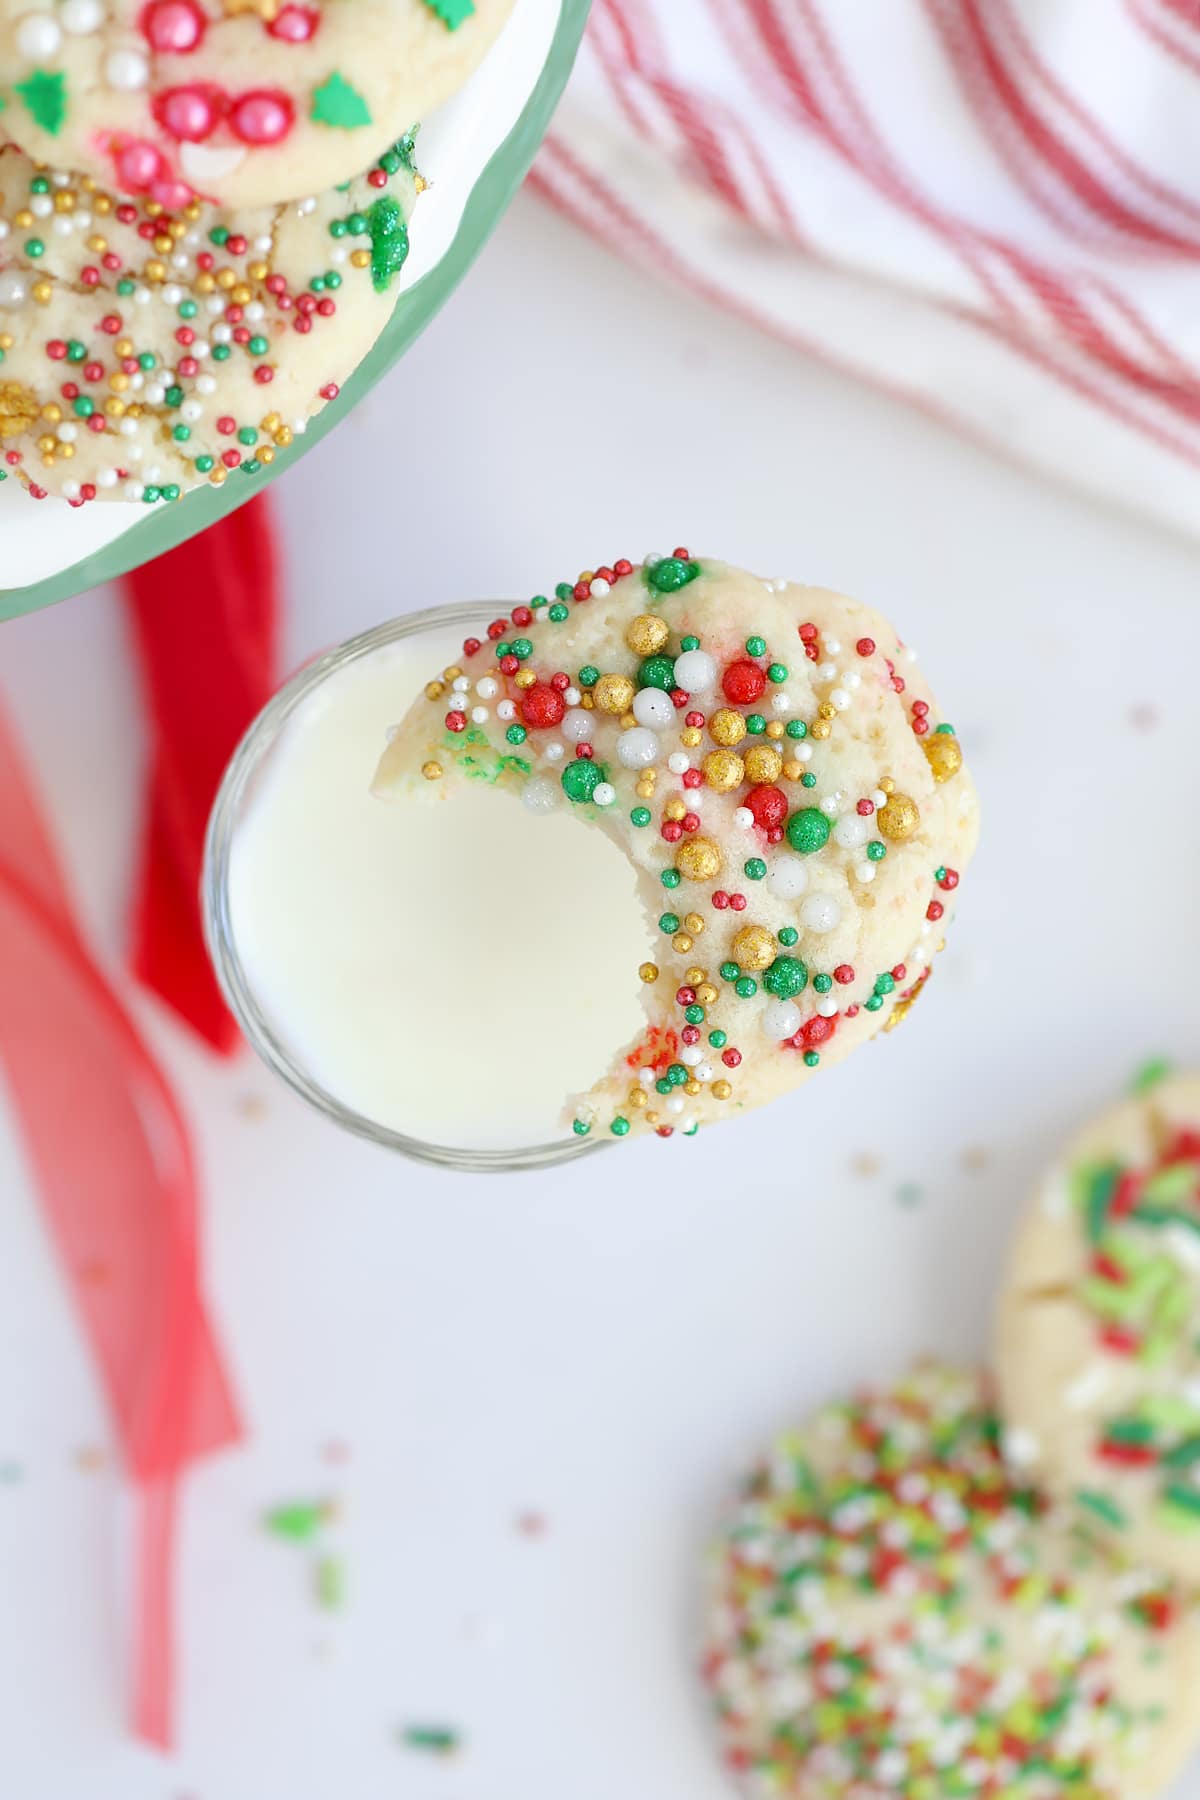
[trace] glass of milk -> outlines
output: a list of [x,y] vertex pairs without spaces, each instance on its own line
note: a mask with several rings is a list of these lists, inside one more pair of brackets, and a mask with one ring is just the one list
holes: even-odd
[[228,769],[209,824],[203,898],[209,949],[227,1000],[254,1050],[298,1093],[341,1126],[422,1162],[473,1172],[531,1170],[603,1147],[573,1135],[566,1117],[567,1096],[587,1088],[643,1023],[637,971],[647,935],[631,868],[614,844],[564,812],[537,817],[506,791],[468,787],[437,804],[373,798],[370,785],[390,732],[427,681],[460,657],[462,641],[509,607],[478,602],[433,609],[389,622],[322,655],[287,682],[250,728]]

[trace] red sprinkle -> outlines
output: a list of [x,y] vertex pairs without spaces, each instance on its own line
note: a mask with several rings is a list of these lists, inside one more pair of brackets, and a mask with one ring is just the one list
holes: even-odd
[[864,636],[857,641],[856,648],[858,654],[862,657],[869,657],[875,652],[876,646],[875,641],[868,636]]

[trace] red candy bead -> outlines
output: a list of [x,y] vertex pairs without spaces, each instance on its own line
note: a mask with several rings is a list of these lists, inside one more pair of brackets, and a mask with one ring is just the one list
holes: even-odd
[[782,790],[772,785],[762,785],[751,790],[744,803],[753,816],[756,825],[761,829],[770,832],[781,827],[787,816],[789,803]]
[[[525,692],[520,703],[521,717],[526,726],[535,730],[552,728],[560,722],[564,715],[566,708],[560,693],[553,685],[538,682]],[[521,623],[514,613],[514,622]]]
[[873,801],[868,798],[862,798],[856,804],[856,811],[861,816],[870,816],[875,810]]
[[489,639],[496,640],[503,638],[508,627],[508,620],[499,618],[488,625],[487,632]]
[[730,905],[730,897],[727,891],[721,890],[715,890],[711,897],[711,903],[714,908],[722,911],[728,909]]
[[945,891],[953,891],[959,883],[959,874],[954,870],[947,867],[937,885]]
[[751,704],[761,696],[766,686],[766,677],[763,671],[756,663],[746,660],[738,660],[726,668],[722,678],[722,691],[726,698],[735,705]]
[[690,767],[684,774],[682,778],[682,783],[685,789],[694,789],[699,787],[703,780],[702,771]]
[[446,715],[445,724],[448,729],[454,732],[463,732],[466,727],[466,719],[463,713],[454,712]]
[[564,692],[571,684],[569,675],[564,672],[556,672],[551,678],[550,685],[558,692]]
[[731,1046],[722,1052],[722,1061],[728,1068],[735,1068],[739,1066],[742,1060],[742,1052]]
[[801,640],[807,644],[815,641],[817,637],[817,628],[814,623],[802,623],[798,628],[798,633]]
[[523,606],[519,606],[513,609],[512,618],[513,625],[526,626],[532,622],[533,615],[530,608]]
[[943,917],[945,909],[942,903],[935,900],[930,902],[926,913],[926,917],[930,922],[935,922]]
[[739,912],[745,910],[747,904],[746,895],[736,892],[730,895],[729,903],[732,909]]
[[694,1004],[696,999],[695,989],[685,984],[677,990],[675,998],[678,1005],[684,1007]]
[[867,635],[857,640],[856,649],[860,657],[869,657],[875,652],[876,646],[875,641]]
[[677,821],[665,821],[661,828],[661,834],[664,840],[669,843],[676,843],[683,837],[683,825]]
[[840,964],[833,971],[835,981],[842,985],[847,985],[853,982],[855,975],[854,966],[847,964]]
[[462,647],[464,655],[470,657],[477,653],[481,647],[481,640],[475,637],[469,637],[464,640]]
[[499,659],[499,667],[505,675],[515,675],[519,670],[521,661],[514,655],[508,654]]
[[621,558],[614,565],[614,571],[617,576],[622,578],[629,575],[632,571],[632,563],[627,559]]

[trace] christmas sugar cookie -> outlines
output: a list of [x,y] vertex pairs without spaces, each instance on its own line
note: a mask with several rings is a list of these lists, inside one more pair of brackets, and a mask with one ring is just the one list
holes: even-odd
[[749,1479],[712,1555],[704,1674],[715,1704],[725,1763],[750,1794],[803,1800],[958,1800],[978,1794],[1001,1800],[1148,1800],[1173,1777],[1194,1739],[1200,1626],[1165,1576],[1118,1566],[1074,1534],[1070,1516],[1009,1474],[997,1449],[998,1428],[985,1386],[974,1374],[929,1366],[886,1390],[822,1409],[796,1432],[781,1437]]
[[[649,943],[630,946],[630,980],[640,975],[647,1023],[636,1043],[615,1046],[612,1065],[568,1111],[577,1134],[687,1133],[775,1098],[903,1016],[926,980],[977,832],[975,796],[955,734],[938,712],[915,662],[883,618],[841,595],[743,573],[678,547],[671,556],[599,567],[495,621],[483,640],[467,639],[459,663],[432,676],[395,735],[377,773],[377,792],[447,802],[468,781],[512,792],[536,813],[560,809],[607,834],[634,865],[648,920]],[[580,918],[581,966],[586,969],[587,916]]]
[[511,9],[512,0],[0,0],[0,95],[5,133],[41,162],[79,169],[120,194],[148,198],[175,212],[195,196],[233,207],[273,204],[330,188],[353,177],[462,84],[493,42]]
[[389,319],[408,243],[407,222],[420,181],[413,169],[410,140],[401,140],[349,187],[283,206],[226,213],[193,202],[173,214],[149,201],[122,200],[88,178],[38,169],[16,145],[0,143],[0,476],[20,479],[35,498],[54,493],[78,504],[100,498],[169,502],[191,487],[257,473],[337,393]]
[[1072,1143],[1044,1179],[1019,1235],[1000,1310],[998,1369],[1010,1458],[1075,1504],[1082,1516],[1124,1550],[1193,1581],[1200,1581],[1200,1077],[1179,1075],[1109,1111]]

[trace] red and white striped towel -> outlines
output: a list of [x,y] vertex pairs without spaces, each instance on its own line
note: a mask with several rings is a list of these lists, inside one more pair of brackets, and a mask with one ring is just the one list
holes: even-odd
[[578,68],[531,179],[549,200],[629,256],[1040,470],[1200,537],[1200,0],[596,0]]

